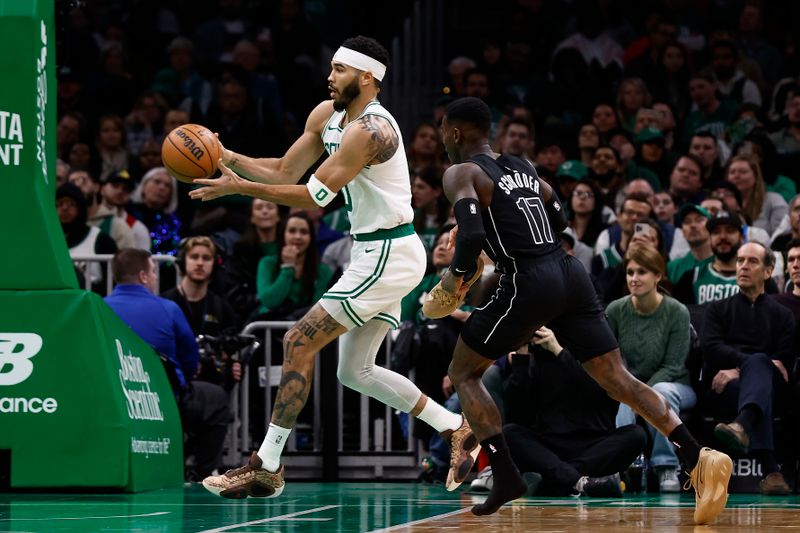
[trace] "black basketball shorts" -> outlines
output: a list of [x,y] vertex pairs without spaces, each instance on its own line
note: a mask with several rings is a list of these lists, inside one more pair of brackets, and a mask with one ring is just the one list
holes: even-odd
[[618,347],[617,341],[606,320],[604,311],[588,274],[579,260],[559,250],[546,256],[516,262],[516,270],[501,276],[499,286],[489,303],[473,312],[462,329],[461,338],[472,349],[484,357],[495,360],[517,349],[530,341],[537,329],[544,325],[553,330],[560,344],[569,350],[576,359],[583,362],[608,352]]

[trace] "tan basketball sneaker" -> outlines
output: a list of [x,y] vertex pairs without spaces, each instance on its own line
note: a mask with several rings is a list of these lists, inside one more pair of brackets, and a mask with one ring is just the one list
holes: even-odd
[[721,452],[706,447],[701,450],[697,465],[690,473],[686,488],[690,485],[694,487],[696,494],[696,506],[694,514],[694,521],[697,525],[710,523],[722,512],[727,502],[728,496],[727,490],[732,471],[732,461],[729,456]]
[[446,490],[453,491],[461,485],[471,470],[480,451],[480,446],[477,438],[472,431],[464,415],[462,414],[462,424],[458,429],[445,431],[441,433],[442,437],[449,442],[451,451],[450,466],[446,482]]
[[222,497],[232,499],[242,499],[250,497],[263,498],[273,498],[279,496],[283,491],[285,485],[284,480],[284,470],[282,465],[276,474],[262,468],[262,461],[254,451],[247,464],[239,468],[230,470],[221,475],[206,477],[202,483],[207,490]]
[[434,319],[442,318],[449,315],[461,306],[466,296],[467,290],[470,287],[481,277],[484,266],[483,260],[479,256],[476,261],[476,271],[468,280],[464,280],[462,284],[462,290],[455,294],[450,293],[442,288],[441,281],[431,290],[422,306],[423,313],[426,317]]

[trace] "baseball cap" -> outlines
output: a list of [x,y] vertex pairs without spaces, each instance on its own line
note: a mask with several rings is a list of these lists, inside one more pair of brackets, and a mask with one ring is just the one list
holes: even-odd
[[663,144],[665,140],[663,133],[657,128],[649,126],[642,129],[634,138],[634,142],[638,144],[651,143],[656,143]]
[[743,230],[741,221],[738,215],[730,213],[727,211],[719,211],[716,215],[708,220],[707,225],[709,232],[712,232],[717,226],[725,224],[729,225],[733,227],[743,234]]
[[580,181],[588,177],[588,169],[584,164],[576,160],[568,160],[560,165],[556,173],[556,177],[562,177],[562,176],[579,181]]
[[681,206],[678,215],[679,221],[682,223],[685,216],[690,212],[694,212],[699,214],[707,219],[711,219],[710,213],[704,208],[695,204],[690,203],[686,203]]
[[123,169],[109,174],[103,182],[103,184],[110,183],[122,183],[126,184],[128,189],[131,191],[135,188],[135,184],[131,176],[127,170]]

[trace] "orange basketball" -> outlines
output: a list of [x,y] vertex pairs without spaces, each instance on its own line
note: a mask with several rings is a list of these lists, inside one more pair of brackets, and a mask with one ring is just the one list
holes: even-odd
[[162,145],[162,160],[165,167],[176,179],[190,184],[193,179],[210,177],[217,171],[217,162],[220,157],[220,146],[215,135],[208,129],[198,124],[184,124],[172,130],[165,139]]

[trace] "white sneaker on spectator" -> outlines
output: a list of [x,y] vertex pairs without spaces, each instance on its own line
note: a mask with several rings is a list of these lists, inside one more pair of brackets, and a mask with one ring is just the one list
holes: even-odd
[[661,493],[677,493],[681,491],[680,483],[678,477],[678,470],[674,467],[663,467],[658,469],[659,487]]
[[472,491],[487,492],[492,491],[493,483],[493,478],[491,466],[487,466],[479,472],[476,478],[471,483],[470,487]]

